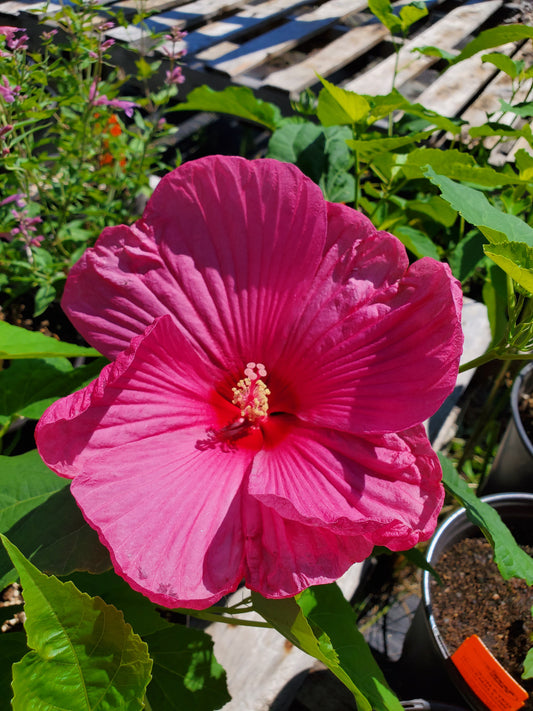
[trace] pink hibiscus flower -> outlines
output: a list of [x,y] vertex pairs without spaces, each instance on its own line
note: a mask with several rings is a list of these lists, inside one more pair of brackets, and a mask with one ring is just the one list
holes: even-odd
[[333,581],[378,545],[403,550],[432,535],[443,498],[439,463],[420,423],[435,411],[454,387],[462,344],[460,324],[461,290],[446,265],[425,258],[410,266],[403,246],[394,236],[376,230],[365,216],[343,205],[326,203],[318,187],[293,166],[273,161],[213,156],[185,164],[162,179],[138,223],[108,228],[69,273],[62,306],[87,341],[113,360],[90,386],[53,404],[42,417],[36,433],[39,450],[48,467],[72,480],[71,490],[86,519],[109,549],[115,569],[134,588],[162,606],[205,608],[236,588],[241,580],[266,597],[290,597],[308,586]]

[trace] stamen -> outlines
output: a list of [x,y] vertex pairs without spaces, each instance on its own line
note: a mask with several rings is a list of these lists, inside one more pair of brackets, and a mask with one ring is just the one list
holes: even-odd
[[241,409],[241,416],[249,423],[254,424],[265,420],[268,413],[268,396],[271,394],[268,388],[261,378],[266,377],[267,373],[265,366],[261,363],[248,362],[244,371],[245,377],[238,382],[236,387],[232,388],[234,396],[232,402]]

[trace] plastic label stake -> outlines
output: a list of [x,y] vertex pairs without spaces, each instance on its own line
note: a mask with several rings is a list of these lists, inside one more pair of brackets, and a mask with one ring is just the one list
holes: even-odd
[[465,681],[471,689],[487,707],[491,711],[518,711],[528,698],[528,693],[501,665],[477,635],[472,635],[465,640],[451,657],[454,664]]

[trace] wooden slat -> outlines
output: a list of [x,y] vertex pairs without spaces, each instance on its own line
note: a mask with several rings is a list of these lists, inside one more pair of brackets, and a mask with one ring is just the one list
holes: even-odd
[[[479,126],[487,122],[487,114],[497,114],[497,121],[511,126],[516,121],[516,115],[512,113],[507,113],[500,117],[500,98],[509,103],[512,99],[514,103],[518,103],[526,99],[530,91],[532,83],[531,79],[524,81],[513,98],[513,88],[511,78],[506,74],[500,71],[497,76],[462,114],[462,118],[467,122],[468,126]],[[514,55],[513,60],[530,59],[531,53],[528,43]]]
[[125,28],[120,27],[109,31],[107,35],[115,39],[129,43],[134,43],[142,39],[147,29],[156,32],[168,31],[172,26],[178,26],[185,29],[190,26],[199,25],[222,13],[241,8],[244,4],[243,0],[197,0],[146,19],[143,24],[144,28],[140,25],[130,25]]
[[210,61],[209,66],[230,76],[235,77],[261,64],[272,57],[278,56],[317,34],[341,19],[366,7],[368,0],[330,0],[315,10],[305,14],[277,28],[243,44],[239,49],[224,56],[217,60]]
[[286,13],[304,4],[309,0],[269,0],[258,5],[249,5],[236,14],[217,22],[213,22],[200,29],[191,32],[187,37],[185,45],[189,56],[194,55],[218,42],[234,39],[245,33],[253,32]]
[[325,47],[301,62],[287,68],[273,72],[265,79],[265,85],[289,92],[292,97],[317,82],[317,73],[325,77],[353,61],[374,47],[388,35],[388,31],[381,23],[373,23],[360,26],[348,31],[340,37],[332,41]]
[[[453,50],[459,42],[490,18],[503,3],[503,0],[487,0],[477,4],[461,6],[451,11],[443,18],[421,33],[414,39],[407,42],[399,51],[398,68],[395,85],[397,87],[420,74],[427,68],[436,62],[438,58],[412,53],[415,48],[427,46],[436,46],[447,51]],[[374,95],[387,94],[391,89],[396,57],[392,55],[375,66],[370,70],[345,84],[344,88],[358,93]]]

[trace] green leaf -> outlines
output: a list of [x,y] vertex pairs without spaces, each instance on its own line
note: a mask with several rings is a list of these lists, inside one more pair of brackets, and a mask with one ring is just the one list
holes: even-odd
[[[524,661],[524,671],[522,675],[522,679],[528,679],[533,678],[533,647],[528,652]],[[532,613],[533,615],[533,608]]]
[[402,24],[398,17],[393,13],[391,3],[387,0],[369,0],[368,5],[369,9],[388,30],[393,34],[401,30]]
[[97,575],[85,572],[75,572],[69,575],[68,579],[72,581],[78,589],[92,596],[98,595],[107,603],[113,605],[122,611],[126,621],[130,623],[138,634],[143,637],[148,634],[167,628],[172,625],[159,612],[158,607],[142,594],[132,589],[125,581],[111,569],[101,574]]
[[431,257],[439,261],[440,257],[437,247],[425,233],[418,229],[405,225],[395,226],[394,232],[395,236],[401,241],[408,250],[418,258],[425,257]]
[[[97,534],[85,521],[68,487],[64,487],[52,494],[44,501],[20,518],[8,529],[7,534],[24,555],[46,572],[65,575],[77,570],[85,570],[95,573],[103,572],[111,567],[108,551],[99,541]],[[15,581],[17,577],[8,557],[4,552],[0,552],[0,589]]]
[[42,711],[54,711],[59,708],[75,711],[89,711],[106,708],[115,709],[141,710],[152,664],[148,654],[147,646],[124,620],[122,613],[97,597],[93,598],[81,592],[70,582],[63,583],[53,576],[48,577],[31,564],[5,536],[0,537],[19,574],[24,593],[26,618],[25,625],[28,646],[32,650],[13,666],[13,711],[25,711],[38,708]]
[[67,486],[68,480],[61,478],[47,468],[39,456],[36,449],[17,456],[0,456],[0,532],[4,533],[10,529],[17,521],[47,500],[54,493]]
[[533,27],[520,24],[510,24],[488,29],[482,32],[466,45],[458,55],[452,60],[452,64],[455,64],[466,59],[483,50],[501,46],[510,42],[514,42],[529,39],[533,39]]
[[353,163],[353,157],[345,141],[351,134],[349,127],[341,126],[322,127],[310,122],[288,123],[276,130],[270,139],[267,156],[282,161],[293,163],[322,188],[326,199],[333,202],[342,202],[351,200],[354,194],[353,177],[347,173]]
[[440,196],[434,195],[427,195],[422,199],[408,200],[406,204],[406,208],[409,212],[420,213],[430,218],[434,221],[447,227],[451,227],[454,223],[457,217],[457,212],[445,201]]
[[524,118],[529,118],[533,116],[533,102],[524,102],[518,103],[513,105],[500,98],[499,100],[500,104],[500,109],[505,112],[510,112],[515,114]]
[[396,696],[389,688],[379,667],[375,661],[364,638],[357,628],[356,617],[350,605],[345,599],[337,585],[333,584],[310,587],[294,599],[278,600],[267,600],[252,592],[254,608],[291,642],[324,663],[354,694],[359,711],[401,711],[401,706]]
[[498,69],[508,75],[512,79],[516,79],[521,71],[520,62],[516,62],[507,55],[497,52],[492,52],[481,57],[483,63],[491,63]]
[[202,111],[228,114],[258,123],[273,131],[280,125],[282,118],[280,111],[276,105],[256,98],[252,90],[247,87],[227,87],[221,91],[215,91],[207,86],[201,86],[192,90],[188,95],[186,101],[175,106],[174,111]]
[[526,150],[522,148],[517,151],[515,157],[515,164],[519,171],[521,179],[527,182],[533,181],[533,157]]
[[35,293],[34,302],[34,307],[33,316],[36,317],[42,314],[51,303],[53,302],[57,295],[56,290],[52,284],[46,283],[41,285]]
[[145,636],[153,662],[152,680],[148,686],[147,697],[153,711],[164,709],[170,711],[214,711],[223,707],[230,699],[226,683],[226,673],[217,661],[214,655],[212,638],[203,631],[174,624],[169,628],[163,629]]
[[469,231],[465,237],[457,244],[455,248],[449,256],[448,261],[454,275],[459,281],[464,282],[473,274],[477,266],[485,259],[483,248],[483,238],[478,229]]
[[411,179],[418,179],[426,175],[426,167],[430,166],[439,175],[465,182],[487,187],[499,187],[511,184],[518,184],[522,182],[521,178],[511,173],[502,173],[488,166],[478,166],[472,156],[466,153],[453,149],[445,151],[431,148],[419,148],[412,151],[406,156],[400,156],[398,161],[406,178]]
[[367,118],[370,111],[370,105],[365,97],[354,92],[348,91],[329,82],[320,76],[319,78],[323,86],[319,94],[317,112],[318,117],[323,126],[344,125],[353,125],[362,121]]
[[12,665],[22,659],[28,651],[28,647],[26,641],[26,634],[22,631],[16,631],[3,634],[0,634],[0,699],[4,699],[4,709],[12,709],[11,705],[9,701],[12,697],[13,693],[12,686]]
[[68,359],[61,357],[57,358],[16,360],[5,370],[0,371],[0,415],[13,417],[15,415],[36,419],[40,418],[46,408],[58,398],[66,395],[83,386],[96,377],[105,363],[106,359],[96,359],[88,365],[74,368]]
[[443,455],[438,454],[443,471],[443,482],[446,488],[460,503],[466,510],[467,517],[474,525],[478,526],[494,549],[494,559],[504,579],[515,577],[523,578],[529,586],[533,584],[533,559],[519,547],[511,533],[494,508],[479,499],[464,480],[460,478],[451,461]]
[[513,215],[504,213],[497,208],[491,205],[483,193],[473,188],[457,183],[442,175],[437,175],[429,165],[424,172],[431,182],[440,188],[442,197],[450,203],[464,218],[467,222],[478,227],[492,244],[509,241],[523,242],[533,247],[533,229],[521,219]]
[[392,137],[390,138],[386,137],[375,139],[370,139],[348,140],[347,142],[349,147],[358,152],[359,159],[369,163],[374,156],[426,140],[434,133],[434,128],[430,130],[411,134],[407,136]]
[[401,22],[401,28],[404,33],[415,23],[424,17],[428,15],[428,11],[425,2],[418,2],[416,1],[404,6],[400,10],[399,15]]
[[508,324],[507,311],[507,279],[505,273],[495,264],[489,262],[482,290],[483,301],[487,307],[487,313],[491,330],[492,342],[494,344],[499,343],[503,337]]
[[496,136],[500,136],[512,138],[523,138],[531,144],[532,140],[532,132],[530,126],[527,124],[518,129],[513,128],[505,124],[492,123],[490,122],[481,126],[474,126],[469,129],[469,134],[474,138],[479,138]]
[[88,348],[56,340],[41,333],[31,331],[0,321],[0,359],[43,358],[62,356],[67,358],[80,356],[93,357],[99,357],[100,353],[92,348]]
[[368,120],[369,123],[379,120],[394,111],[402,111],[409,115],[416,116],[439,128],[455,135],[459,133],[460,127],[464,122],[460,119],[452,119],[441,115],[434,111],[427,109],[419,103],[412,103],[396,90],[394,90],[388,94],[375,96],[364,95],[371,107],[371,114]]
[[488,245],[484,245],[484,252],[491,259],[507,274],[518,284],[531,294],[533,291],[533,247],[524,243],[516,242],[507,242],[502,244]]

